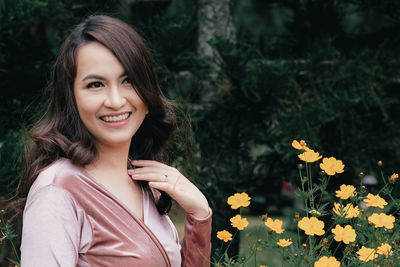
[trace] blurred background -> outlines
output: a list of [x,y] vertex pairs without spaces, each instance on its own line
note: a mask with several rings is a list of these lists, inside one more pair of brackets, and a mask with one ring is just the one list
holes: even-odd
[[[112,15],[132,25],[144,38],[151,49],[162,89],[166,95],[177,103],[181,117],[190,119],[194,135],[191,161],[186,161],[179,149],[175,165],[182,169],[205,193],[213,210],[213,254],[222,244],[215,236],[216,230],[231,229],[228,218],[233,214],[226,202],[227,197],[236,192],[246,192],[253,198],[248,213],[255,216],[267,213],[275,216],[286,217],[285,210],[297,210],[295,189],[299,184],[297,165],[299,161],[291,143],[293,139],[304,139],[309,146],[325,156],[341,159],[345,165],[345,172],[331,180],[328,190],[334,191],[343,183],[360,185],[360,171],[373,177],[377,175],[376,161],[381,160],[388,175],[400,170],[400,1],[348,0],[84,0],[0,0],[0,195],[3,201],[11,196],[17,184],[22,165],[21,156],[26,139],[25,130],[33,121],[34,116],[46,103],[45,89],[59,46],[71,28],[88,15],[98,13]],[[8,257],[12,257],[9,242],[3,241],[0,253],[0,261],[5,267],[9,265]],[[17,236],[14,241],[19,248],[21,223],[20,217],[14,221]],[[238,255],[240,237],[236,238],[231,250],[232,255]]]

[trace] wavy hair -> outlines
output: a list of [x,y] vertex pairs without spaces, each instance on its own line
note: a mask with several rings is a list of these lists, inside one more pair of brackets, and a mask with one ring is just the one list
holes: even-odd
[[[94,161],[97,155],[97,150],[94,142],[94,138],[82,122],[79,116],[73,91],[73,86],[76,75],[76,58],[79,47],[90,42],[98,42],[110,50],[122,65],[133,86],[148,108],[149,113],[132,139],[129,155],[129,159],[146,159],[166,162],[168,153],[168,144],[173,140],[171,136],[176,126],[176,118],[174,114],[172,105],[164,96],[158,84],[157,77],[151,59],[149,50],[138,33],[127,24],[117,19],[102,15],[95,15],[90,17],[75,27],[62,45],[52,71],[49,87],[51,91],[49,105],[45,114],[28,133],[31,141],[25,156],[25,167],[17,191],[18,196],[26,198],[30,188],[41,171],[50,164],[61,157],[69,158],[73,164],[83,167]],[[171,206],[171,198],[165,193],[161,191],[161,196],[156,204],[160,215],[168,212]],[[145,188],[149,189],[147,182],[142,184]]]

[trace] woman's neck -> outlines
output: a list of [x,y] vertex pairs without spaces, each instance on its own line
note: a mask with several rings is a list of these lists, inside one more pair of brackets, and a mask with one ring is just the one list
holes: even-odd
[[95,161],[87,166],[86,170],[96,178],[101,179],[110,179],[107,177],[114,177],[111,179],[121,181],[126,181],[130,180],[130,179],[127,173],[127,166],[129,151],[129,144],[124,146],[112,147],[101,145],[97,146],[98,153]]

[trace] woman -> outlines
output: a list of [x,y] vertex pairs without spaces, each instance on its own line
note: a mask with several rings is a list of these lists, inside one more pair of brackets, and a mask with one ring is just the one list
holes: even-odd
[[[39,266],[209,266],[211,222],[211,210],[205,197],[195,186],[176,169],[164,164],[167,145],[176,123],[169,103],[159,88],[148,50],[138,34],[126,24],[116,19],[105,16],[91,16],[76,27],[62,45],[52,73],[50,105],[46,116],[29,132],[33,141],[27,154],[25,171],[20,188],[22,192],[29,192],[24,211],[21,250],[21,263],[22,267]],[[171,197],[187,212],[183,243],[181,248],[176,230],[166,214],[171,206]]]

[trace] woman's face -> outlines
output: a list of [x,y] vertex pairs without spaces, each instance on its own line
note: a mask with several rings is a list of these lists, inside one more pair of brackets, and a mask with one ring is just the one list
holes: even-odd
[[146,115],[147,107],[132,86],[121,64],[109,49],[97,42],[91,42],[82,46],[78,49],[76,61],[77,69],[76,76],[74,82],[74,94],[79,114],[83,123],[94,137],[97,145],[114,146],[129,145],[133,136],[141,125]]

